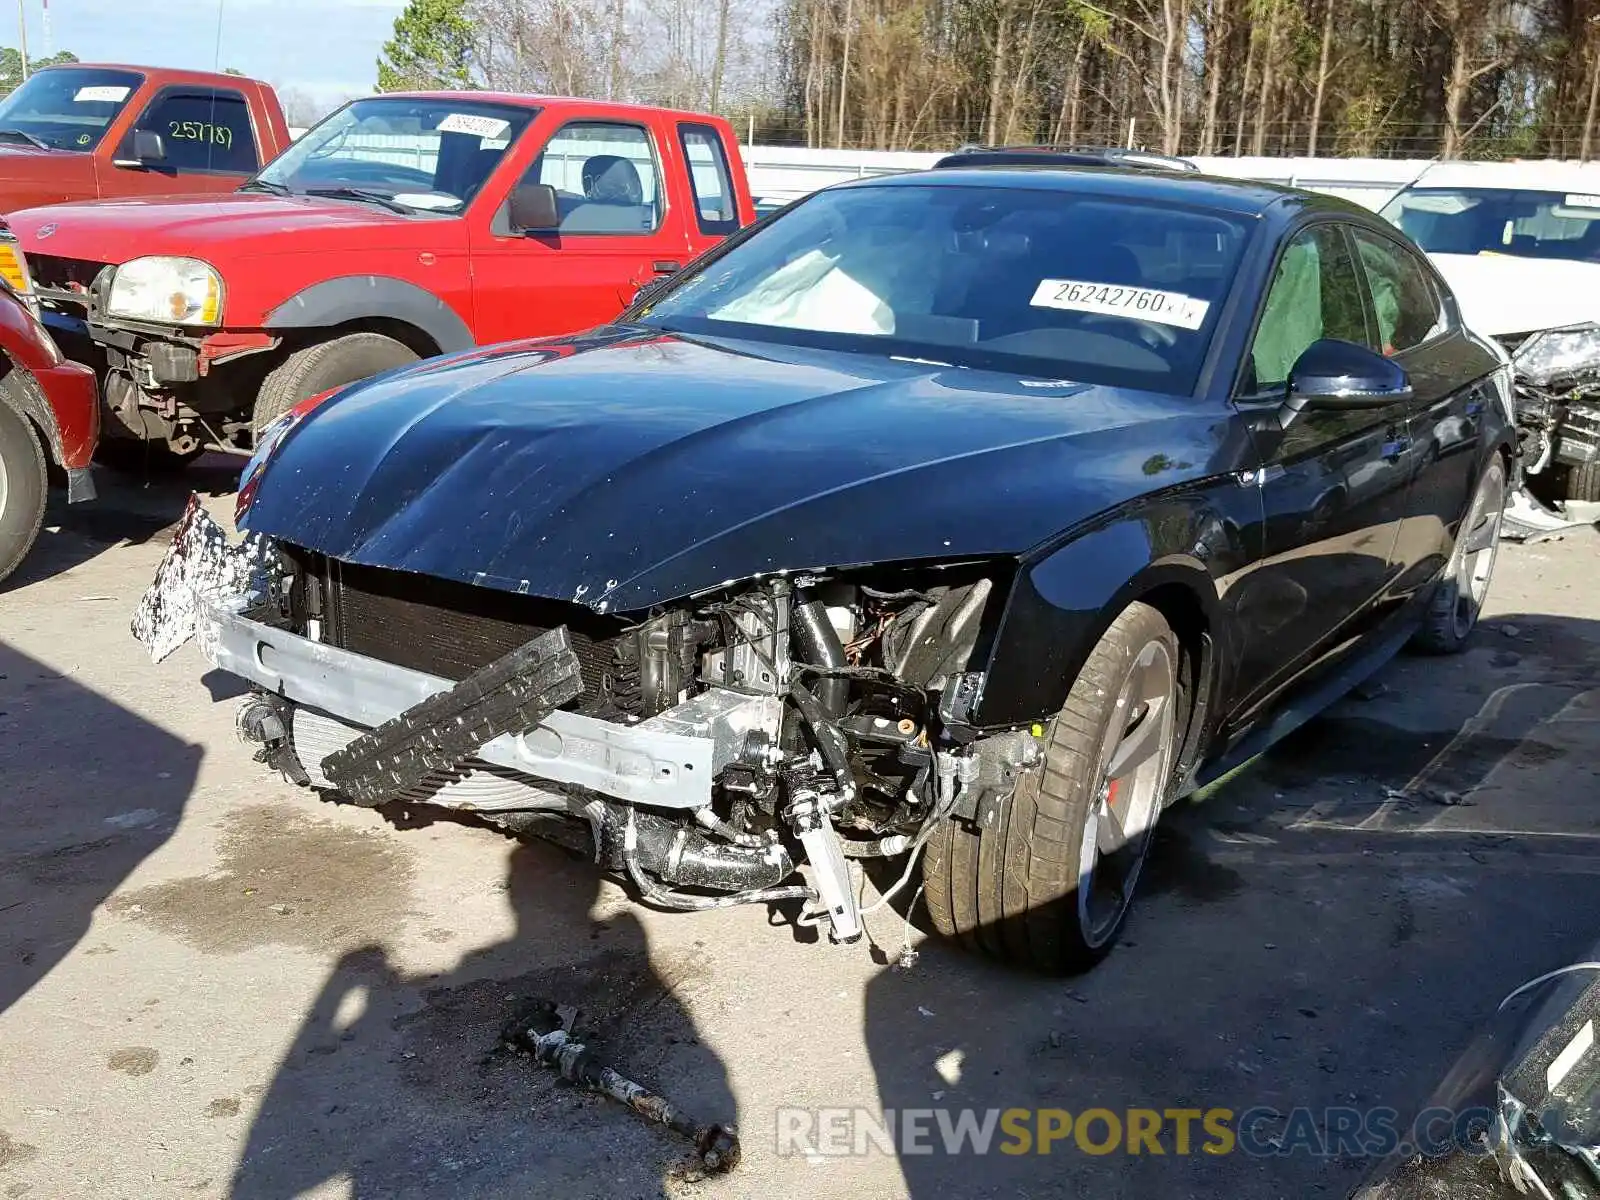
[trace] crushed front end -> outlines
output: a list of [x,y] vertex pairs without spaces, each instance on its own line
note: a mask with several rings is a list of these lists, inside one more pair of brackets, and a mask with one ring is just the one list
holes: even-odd
[[195,502],[135,620],[134,632],[158,658],[193,633],[210,662],[252,684],[238,726],[261,760],[297,782],[361,805],[430,805],[470,811],[501,827],[589,848],[603,868],[628,876],[646,901],[666,909],[702,909],[776,900],[808,900],[807,922],[829,922],[835,941],[854,941],[863,932],[850,859],[906,857],[902,886],[936,824],[954,814],[976,820],[1041,754],[1028,729],[985,734],[968,722],[984,680],[971,667],[980,660],[1003,571],[991,562],[771,577],[732,585],[637,614],[606,614],[584,605],[333,559],[291,544],[254,537],[233,544]]
[[1516,421],[1522,443],[1523,473],[1530,478],[1543,477],[1535,486],[1546,500],[1600,499],[1572,490],[1572,478],[1600,459],[1600,325],[1587,324],[1499,338],[1513,357]]

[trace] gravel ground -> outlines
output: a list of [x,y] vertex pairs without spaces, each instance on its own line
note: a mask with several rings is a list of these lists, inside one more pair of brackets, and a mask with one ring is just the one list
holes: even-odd
[[[153,668],[125,628],[191,485],[210,489],[225,512],[232,472],[220,465],[195,469],[180,485],[107,485],[94,508],[53,509],[39,549],[0,597],[0,1188],[5,1197],[738,1197],[1343,1196],[1369,1165],[1357,1155],[1084,1154],[1067,1139],[1044,1155],[778,1155],[775,1111],[781,1106],[909,1109],[1391,1106],[1408,1112],[1421,1102],[1503,994],[1524,979],[1582,955],[1600,935],[1600,741],[1598,537],[1504,549],[1487,620],[1463,657],[1397,659],[1363,698],[1351,698],[1165,822],[1124,946],[1090,976],[1058,981],[1005,970],[950,949],[880,912],[870,929],[886,950],[833,947],[759,909],[689,916],[650,913],[562,852],[452,821],[395,823],[269,779],[232,735],[235,684],[206,670],[192,646]],[[495,1045],[503,1021],[538,996],[578,1006],[609,1059],[705,1118],[739,1123],[746,1162],[730,1177],[696,1182],[679,1142],[609,1103],[567,1088]],[[909,971],[888,966],[907,937],[922,953]]]

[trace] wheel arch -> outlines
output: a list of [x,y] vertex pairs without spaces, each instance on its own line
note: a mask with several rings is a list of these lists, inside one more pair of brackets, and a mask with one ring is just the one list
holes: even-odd
[[41,389],[29,371],[7,355],[0,351],[0,381],[11,386],[0,387],[0,403],[4,403],[24,419],[38,438],[45,454],[47,464],[54,469],[64,468],[65,460],[61,433],[54,412]]
[[1122,609],[1139,600],[1159,610],[1175,631],[1189,664],[1189,677],[1200,684],[1191,710],[1207,707],[1219,677],[1216,634],[1222,618],[1218,587],[1207,565],[1238,539],[1238,531],[1204,506],[1168,503],[1102,525],[1019,569],[988,658],[985,691],[976,717],[986,726],[1033,722],[1054,715],[1061,708],[1090,651]]
[[362,331],[381,332],[396,339],[424,357],[470,348],[476,343],[471,331],[459,314],[436,295],[409,281],[388,276],[364,275],[327,279],[294,295],[270,311],[263,324],[268,330],[304,342],[306,334],[315,333],[319,339]]

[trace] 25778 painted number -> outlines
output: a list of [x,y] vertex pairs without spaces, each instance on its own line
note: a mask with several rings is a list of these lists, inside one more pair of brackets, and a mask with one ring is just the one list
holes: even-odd
[[1093,281],[1045,279],[1039,283],[1030,303],[1034,306],[1143,320],[1193,330],[1201,328],[1210,306],[1209,302],[1180,293],[1153,289],[1114,285]]
[[169,135],[175,139],[200,141],[231,148],[233,140],[233,131],[230,127],[206,122],[184,121],[170,121],[169,126]]

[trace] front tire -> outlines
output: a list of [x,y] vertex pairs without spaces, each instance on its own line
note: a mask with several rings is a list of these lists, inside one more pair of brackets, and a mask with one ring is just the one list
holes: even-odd
[[0,381],[0,582],[4,581],[22,561],[35,542],[43,521],[48,485],[48,465],[38,437],[30,423],[11,402],[15,384],[10,380]]
[[922,872],[930,914],[936,930],[992,957],[1051,972],[1084,970],[1109,954],[1125,921],[1156,823],[1170,792],[1179,728],[1181,653],[1176,636],[1159,610],[1137,601],[1121,612],[1088,657],[1062,709],[1045,732],[1044,765],[1023,777],[990,826],[975,830],[946,820],[930,838]]
[[1459,654],[1477,623],[1495,567],[1506,496],[1506,474],[1504,461],[1497,452],[1481,478],[1457,536],[1455,548],[1431,599],[1422,625],[1412,640],[1415,647],[1428,654]]
[[403,343],[378,333],[359,331],[295,351],[267,375],[257,395],[252,416],[253,431],[257,435],[270,423],[302,401],[318,394],[417,360],[418,355]]

